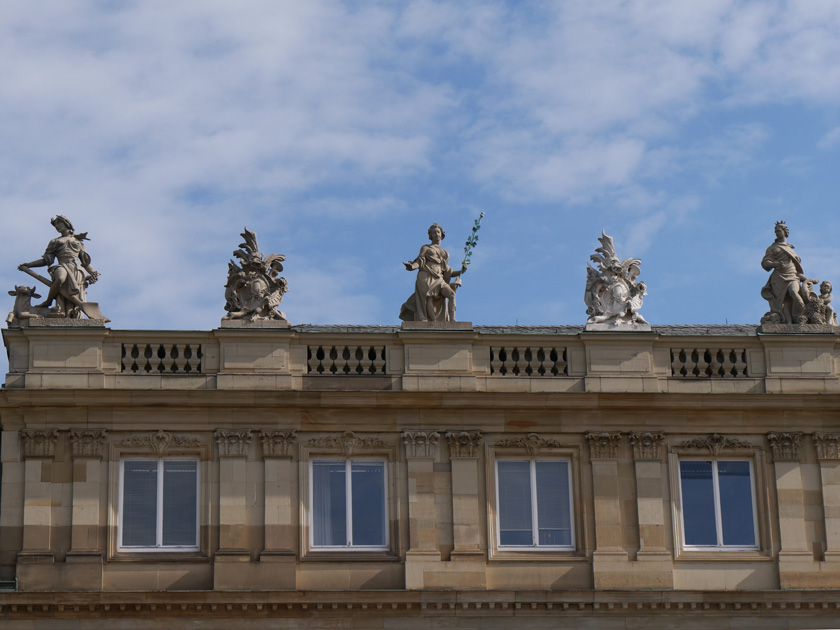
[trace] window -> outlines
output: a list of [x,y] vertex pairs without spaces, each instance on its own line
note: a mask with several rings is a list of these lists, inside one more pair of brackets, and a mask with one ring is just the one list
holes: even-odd
[[198,461],[194,459],[126,459],[121,461],[120,525],[119,550],[124,551],[165,551],[169,550],[198,551]]
[[497,526],[499,547],[514,549],[574,549],[574,531],[572,522],[571,479],[569,462],[565,460],[520,460],[502,459],[496,461],[497,501]]
[[310,543],[313,548],[383,550],[388,548],[386,480],[386,462],[382,460],[316,460],[311,462],[311,514]]
[[720,460],[680,460],[679,465],[684,545],[689,548],[757,549],[756,511],[752,463],[748,461]]

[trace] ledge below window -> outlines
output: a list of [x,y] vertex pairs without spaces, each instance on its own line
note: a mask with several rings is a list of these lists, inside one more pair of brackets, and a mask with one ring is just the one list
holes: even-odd
[[209,563],[209,557],[200,552],[194,552],[174,551],[170,552],[162,551],[150,552],[146,551],[130,552],[122,551],[112,555],[108,558],[108,562],[144,562],[148,563],[157,562]]
[[301,559],[303,561],[355,562],[397,562],[401,560],[400,556],[396,555],[391,551],[357,551],[349,549],[343,550],[307,551]]
[[759,562],[772,561],[773,557],[769,553],[756,550],[728,550],[720,547],[720,549],[698,550],[682,550],[676,554],[675,561],[680,562],[684,561],[695,562]]

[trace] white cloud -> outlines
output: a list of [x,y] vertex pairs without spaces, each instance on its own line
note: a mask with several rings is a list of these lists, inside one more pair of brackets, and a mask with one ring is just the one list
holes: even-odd
[[840,144],[840,125],[827,132],[817,143],[818,148],[823,149],[830,149]]

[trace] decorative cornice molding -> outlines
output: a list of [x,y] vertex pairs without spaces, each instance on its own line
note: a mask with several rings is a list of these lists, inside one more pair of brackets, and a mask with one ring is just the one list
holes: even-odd
[[264,458],[293,458],[293,449],[297,442],[296,431],[292,430],[282,431],[273,431],[263,430],[259,433],[262,444]]
[[161,430],[145,435],[137,435],[126,438],[119,442],[117,446],[132,448],[142,448],[152,450],[156,456],[161,457],[165,455],[170,447],[183,448],[195,448],[201,445],[200,440],[184,435],[177,435]]
[[816,446],[817,456],[817,460],[840,460],[840,434],[813,433],[812,438]]
[[636,432],[630,434],[629,439],[633,449],[633,455],[635,460],[661,460],[662,454],[662,445],[664,441],[665,434],[661,432]]
[[436,459],[440,434],[437,432],[403,431],[401,435],[407,459],[414,458]]
[[309,439],[308,446],[340,450],[344,456],[351,456],[355,451],[361,448],[371,449],[388,447],[388,444],[380,438],[374,437],[361,438],[351,431],[345,431],[344,433]]
[[781,461],[800,462],[800,444],[802,436],[802,432],[796,432],[772,433],[767,434],[767,439],[771,447],[775,461]]
[[72,454],[74,458],[82,457],[103,458],[103,448],[107,434],[107,430],[103,429],[71,429],[69,434],[71,442]]
[[34,458],[39,457],[50,458],[54,457],[56,444],[59,433],[57,429],[42,430],[24,429],[20,431],[20,437],[22,444],[23,458]]
[[238,431],[217,429],[214,433],[214,438],[217,444],[220,458],[227,457],[246,457],[252,440],[252,434],[250,430]]
[[676,445],[677,448],[686,449],[707,449],[711,455],[717,456],[725,449],[753,449],[755,446],[748,442],[728,437],[720,434],[714,433],[704,437],[699,437],[684,441]]
[[467,458],[476,458],[483,439],[480,431],[475,430],[471,431],[447,432],[446,437],[449,446],[450,454],[450,459]]
[[589,444],[590,450],[590,459],[614,459],[618,457],[618,448],[621,438],[621,433],[600,432],[596,433],[586,433],[585,437]]
[[495,448],[524,448],[532,456],[538,454],[541,449],[548,448],[558,448],[563,445],[557,440],[542,438],[539,434],[531,432],[525,436],[514,438],[509,438],[496,441]]

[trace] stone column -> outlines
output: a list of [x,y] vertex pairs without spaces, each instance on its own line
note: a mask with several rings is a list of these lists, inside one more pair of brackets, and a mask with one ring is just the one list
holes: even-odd
[[251,431],[232,431],[218,430],[213,433],[218,446],[219,456],[219,548],[216,556],[230,556],[232,561],[236,557],[245,562],[250,561],[250,555],[247,549],[247,455],[252,439]]
[[73,462],[73,476],[71,550],[67,556],[67,562],[84,562],[89,561],[100,562],[102,558],[102,550],[100,546],[100,500],[102,479],[101,474],[101,463],[107,431],[102,429],[91,430],[83,429],[72,429],[70,434]]
[[481,431],[464,431],[446,433],[450,451],[452,483],[453,517],[453,538],[454,546],[450,559],[482,557],[483,553],[480,547],[480,510],[478,496],[478,457],[482,442]]
[[441,559],[437,537],[437,519],[435,497],[434,466],[437,456],[440,434],[436,432],[403,431],[402,436],[407,464],[409,511],[409,548],[406,554],[406,588],[410,590],[424,588],[426,573],[439,565]]
[[262,444],[264,461],[264,492],[265,496],[264,515],[264,550],[260,557],[261,561],[270,561],[279,557],[284,557],[294,561],[295,555],[293,536],[292,508],[293,458],[296,441],[296,431],[261,431],[260,436]]
[[826,549],[824,557],[825,562],[837,562],[839,567],[834,570],[840,570],[840,434],[830,434],[814,433],[813,438],[816,448],[820,468],[822,495],[826,534]]
[[54,562],[54,554],[51,550],[52,498],[52,468],[58,434],[58,430],[31,430],[25,429],[20,432],[22,451],[25,459],[24,476],[23,533],[23,545],[18,557],[18,562],[31,563]]

